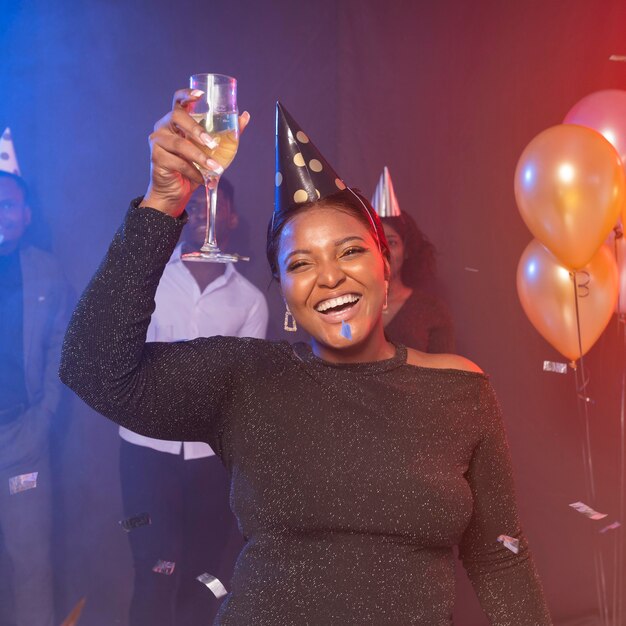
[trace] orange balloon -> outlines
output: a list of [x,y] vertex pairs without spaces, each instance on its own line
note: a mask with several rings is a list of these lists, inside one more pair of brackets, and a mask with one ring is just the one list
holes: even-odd
[[581,357],[578,338],[574,276],[578,286],[578,305],[583,356],[593,346],[608,324],[615,308],[618,291],[618,271],[613,255],[607,246],[602,246],[587,266],[574,273],[564,266],[537,240],[533,240],[524,251],[519,262],[517,273],[517,290],[524,311],[535,328],[552,346],[569,360],[575,360]]
[[625,176],[616,149],[599,133],[586,127],[564,124],[547,129],[535,137],[521,154],[515,173],[515,195],[520,213],[531,232],[566,266],[572,269],[580,269],[588,263],[600,247],[617,220],[626,198]]

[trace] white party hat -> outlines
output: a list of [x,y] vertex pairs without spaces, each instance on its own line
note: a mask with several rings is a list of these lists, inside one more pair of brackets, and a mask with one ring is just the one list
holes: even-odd
[[385,166],[371,201],[371,203],[376,212],[381,218],[388,217],[397,217],[401,215],[401,211],[395,194],[391,178],[387,167]]
[[21,176],[21,174],[18,163],[13,143],[10,129],[7,127],[0,138],[0,170],[17,176]]

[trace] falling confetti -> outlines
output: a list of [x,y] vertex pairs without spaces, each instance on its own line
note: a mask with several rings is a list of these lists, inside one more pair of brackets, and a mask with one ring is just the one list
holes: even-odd
[[119,521],[119,523],[123,529],[127,532],[139,527],[151,524],[151,520],[148,513],[141,513],[141,514]]
[[614,55],[616,54],[612,55],[609,58],[610,61],[622,62],[626,62],[626,55]]
[[472,267],[464,267],[465,271],[477,273],[480,270]]
[[518,555],[519,549],[519,540],[515,538],[505,535],[501,535],[496,539],[500,542],[504,544],[504,546],[514,553]]
[[86,598],[83,597],[76,605],[72,610],[66,619],[62,622],[61,626],[74,626],[77,624],[81,614],[86,602]]
[[174,571],[175,567],[175,562],[173,562],[158,560],[154,567],[152,569],[153,572],[162,574],[167,575],[172,575]]
[[567,365],[566,363],[547,361],[543,361],[543,370],[547,372],[552,372],[562,374],[567,374]]
[[20,475],[9,478],[9,487],[10,495],[14,495],[20,492],[36,488],[37,484],[38,471],[26,474]]
[[576,502],[569,505],[580,513],[584,515],[593,520],[599,520],[605,518],[609,514],[600,513],[592,509],[592,508],[581,502]]
[[603,528],[598,532],[602,533],[606,533],[607,531],[616,529],[620,527],[621,526],[620,522],[616,521],[615,522]]
[[208,573],[204,573],[199,576],[196,579],[200,582],[208,587],[215,596],[216,598],[220,598],[224,596],[228,593],[224,586],[218,579]]
[[351,326],[342,320],[340,335],[342,336],[348,340],[352,340]]

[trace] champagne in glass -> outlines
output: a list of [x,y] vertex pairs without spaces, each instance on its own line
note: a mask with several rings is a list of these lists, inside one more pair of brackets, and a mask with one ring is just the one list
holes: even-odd
[[233,160],[237,152],[239,140],[239,126],[236,93],[237,83],[235,78],[218,74],[198,74],[190,76],[190,88],[202,91],[203,95],[190,106],[190,116],[205,129],[213,141],[211,146],[200,145],[205,154],[216,162],[219,166],[211,171],[204,165],[195,164],[204,179],[207,204],[207,224],[205,242],[199,251],[181,255],[185,261],[197,261],[226,263],[249,259],[241,256],[222,252],[218,246],[215,229],[217,209],[217,190],[220,177]]

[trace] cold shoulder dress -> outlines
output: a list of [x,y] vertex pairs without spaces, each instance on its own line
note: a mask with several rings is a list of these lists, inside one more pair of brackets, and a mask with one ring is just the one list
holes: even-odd
[[[97,411],[123,426],[146,436],[168,439],[206,441],[220,457],[231,477],[231,504],[246,542],[238,559],[231,587],[215,624],[226,626],[450,626],[454,600],[453,548],[456,544],[484,611],[496,626],[543,626],[551,623],[535,568],[517,516],[509,454],[497,402],[486,375],[451,369],[431,369],[407,364],[407,350],[398,344],[393,359],[341,366],[316,358],[307,345],[220,336],[172,344],[144,342],[158,282],[185,222],[148,208],[138,208],[134,201],[101,266],[84,293],[67,332],[61,369],[61,379]],[[519,554],[514,554],[496,540],[501,533],[520,539]]]

